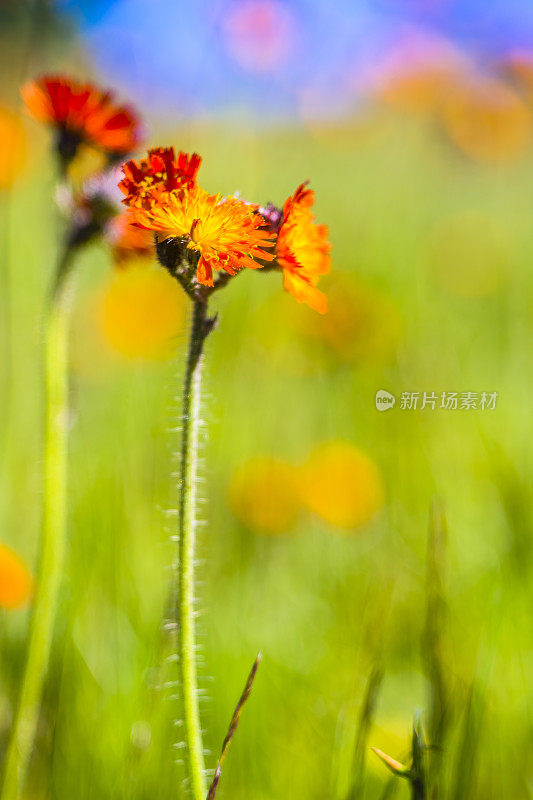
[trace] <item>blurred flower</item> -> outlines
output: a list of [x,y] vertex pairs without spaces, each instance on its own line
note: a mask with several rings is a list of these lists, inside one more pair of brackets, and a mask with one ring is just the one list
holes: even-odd
[[425,112],[438,110],[446,93],[453,84],[456,77],[452,71],[445,67],[430,65],[414,70],[407,70],[390,76],[380,91],[380,97],[389,105],[402,111],[411,112]]
[[154,258],[154,248],[153,237],[151,233],[132,224],[131,215],[126,211],[112,218],[105,227],[104,234],[104,240],[110,245],[115,265],[122,267],[134,260],[141,258]]
[[517,50],[511,53],[500,65],[503,75],[511,81],[514,86],[529,103],[533,102],[533,52]]
[[377,86],[379,97],[389,105],[401,111],[421,113],[433,112],[439,109],[446,94],[457,82],[462,80],[467,67],[466,59],[451,42],[441,36],[416,28],[408,27],[395,43],[375,72],[373,83]]
[[6,108],[0,107],[0,189],[9,188],[25,163],[26,155],[26,137],[22,122],[18,115]]
[[144,265],[132,264],[129,269],[116,272],[111,277],[100,298],[98,305],[98,314],[103,335],[112,348],[128,358],[158,359],[171,355],[175,347],[175,339],[183,328],[185,314],[184,299],[175,280],[166,271],[159,269],[152,269]]
[[82,144],[102,150],[112,160],[120,159],[131,152],[138,146],[141,135],[139,119],[131,107],[115,105],[112,92],[101,90],[90,83],[79,83],[63,76],[44,76],[40,79],[27,83],[20,91],[30,113],[38,120],[52,125],[57,131],[57,150],[63,170],[67,168],[73,160]]
[[314,202],[314,192],[306,187],[305,183],[299,186],[293,196],[289,197],[284,205],[278,233],[276,247],[277,261],[283,272],[283,286],[299,303],[305,303],[315,310],[323,314],[327,311],[327,297],[315,287],[320,277],[330,271],[330,258],[329,253],[331,246],[328,241],[328,226],[315,224],[311,208]]
[[229,500],[232,511],[241,522],[252,529],[257,529],[266,533],[277,534],[285,533],[293,527],[297,519],[300,508],[296,468],[284,462],[267,456],[253,458],[235,471],[229,489]]
[[317,342],[322,342],[330,352],[342,361],[359,363],[364,362],[381,362],[394,355],[403,334],[403,321],[397,308],[389,298],[377,290],[355,282],[346,275],[336,273],[335,280],[328,285],[328,314],[323,316],[304,314],[294,318],[293,322],[298,331],[313,340],[313,347]]
[[323,444],[315,451],[300,471],[301,494],[303,503],[313,512],[330,524],[343,529],[354,529],[367,523],[383,505],[384,497],[383,485],[378,467],[371,458],[348,442],[339,440]]
[[120,200],[122,195],[117,186],[118,179],[122,174],[119,167],[105,170],[85,180],[79,189],[73,189],[70,184],[61,184],[56,193],[56,201],[61,211],[70,223],[69,238],[70,245],[76,247],[100,237],[110,248],[115,264],[122,267],[130,260],[144,257],[149,258],[154,256],[153,236],[147,231],[134,226],[129,213],[123,210]]
[[296,36],[296,23],[289,5],[275,0],[238,0],[225,7],[222,26],[223,40],[230,54],[240,66],[253,72],[261,73],[279,69],[292,53]]
[[14,609],[18,608],[26,603],[32,594],[32,579],[28,570],[24,563],[14,551],[5,545],[0,544],[0,607],[6,609]]
[[509,254],[508,245],[496,218],[477,212],[471,211],[456,214],[444,219],[432,232],[429,241],[429,259],[440,283],[449,291],[461,297],[471,298],[489,295],[501,288],[507,279],[509,268]]
[[525,103],[514,90],[500,81],[479,78],[458,83],[446,96],[442,105],[442,118],[451,140],[466,154],[474,159],[484,162],[499,162],[511,159],[522,153],[529,143],[531,136],[531,115]]
[[158,148],[149,150],[146,158],[138,161],[130,160],[123,165],[124,178],[117,184],[125,196],[124,203],[130,206],[136,206],[150,208],[156,200],[160,198],[161,194],[182,188],[192,188],[196,183],[196,178],[201,162],[201,157],[196,153],[189,155],[180,150],[176,159],[174,148]]
[[199,256],[197,267],[197,280],[201,284],[213,287],[213,270],[223,270],[232,276],[245,267],[253,269],[263,266],[257,259],[268,261],[274,260],[274,254],[263,249],[273,244],[270,232],[262,229],[266,222],[253,207],[234,197],[221,198],[219,194],[212,196],[198,186],[190,190],[182,189],[168,193],[161,202],[155,197],[151,197],[152,205],[148,208],[132,208],[132,221],[141,227],[155,232],[158,244],[175,238],[183,242],[186,250],[195,251]]

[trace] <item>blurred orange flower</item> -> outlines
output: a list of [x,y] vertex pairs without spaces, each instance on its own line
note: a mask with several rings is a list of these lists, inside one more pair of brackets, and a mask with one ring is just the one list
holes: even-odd
[[283,271],[283,286],[299,303],[305,303],[315,310],[323,314],[327,311],[327,298],[316,286],[320,276],[330,272],[330,244],[328,240],[328,226],[315,224],[311,208],[314,202],[314,192],[304,183],[299,186],[293,196],[289,197],[285,203],[277,240],[276,249],[278,262]]
[[381,98],[392,107],[404,112],[419,113],[435,112],[440,107],[443,98],[453,85],[457,77],[454,70],[446,65],[436,64],[438,65],[429,64],[420,65],[418,69],[407,69],[390,74],[380,93]]
[[154,247],[153,236],[150,232],[132,224],[130,212],[125,211],[110,220],[105,230],[105,237],[110,245],[114,261],[117,266],[124,266],[133,259],[154,257]]
[[14,551],[5,545],[0,544],[0,607],[7,609],[15,609],[25,604],[31,596],[33,583],[30,573],[24,563]]
[[235,516],[248,527],[272,534],[282,534],[291,529],[296,522],[301,505],[298,492],[297,472],[295,467],[274,458],[265,456],[253,458],[235,471],[229,489],[229,499],[231,508]]
[[118,105],[114,102],[112,92],[102,90],[90,83],[80,83],[63,76],[44,76],[37,80],[31,81],[22,88],[21,93],[29,112],[38,120],[53,125],[59,131],[58,151],[64,165],[68,165],[74,157],[81,143],[93,145],[104,151],[111,156],[122,157],[133,151],[138,145],[140,138],[140,124],[138,116],[130,107]]
[[478,79],[458,84],[447,95],[442,105],[443,120],[450,138],[462,151],[472,158],[484,162],[501,162],[515,157],[524,151],[531,138],[531,115],[525,103],[514,90],[501,81],[484,79]]
[[403,321],[398,310],[390,298],[376,289],[361,284],[341,273],[336,273],[335,280],[328,284],[328,314],[323,316],[305,315],[295,318],[294,322],[298,330],[313,341],[314,349],[317,341],[323,343],[329,351],[343,361],[357,363],[380,363],[392,357],[395,353],[403,335]]
[[501,66],[504,76],[510,79],[513,85],[530,104],[533,100],[533,52],[523,51],[514,51],[502,62]]
[[202,158],[196,153],[189,155],[181,151],[176,158],[174,148],[157,148],[149,150],[146,158],[138,161],[130,160],[123,165],[124,179],[118,184],[125,197],[123,202],[130,206],[141,206],[149,209],[161,194],[185,187],[192,188],[196,183],[196,179]]
[[368,522],[383,505],[384,493],[380,472],[374,461],[362,451],[345,441],[333,441],[322,445],[312,454],[308,461],[300,470],[301,480],[301,496],[306,507],[327,522],[339,528],[350,530],[361,526]]
[[107,342],[117,351],[128,358],[158,359],[171,355],[175,347],[175,340],[183,328],[185,313],[185,301],[176,281],[164,270],[151,268],[145,264],[131,266],[126,270],[117,271],[110,280],[99,301],[99,316],[101,329]]
[[0,189],[7,188],[11,186],[15,178],[23,166],[26,158],[26,137],[20,117],[8,109],[0,107]]
[[264,266],[257,260],[272,261],[276,255],[262,248],[273,246],[272,233],[261,228],[266,224],[264,218],[256,212],[255,207],[233,197],[222,198],[219,194],[213,196],[197,186],[189,190],[183,189],[166,194],[163,199],[154,198],[150,208],[131,208],[132,222],[141,227],[155,232],[158,243],[173,238],[183,239],[187,249],[195,251],[200,255],[197,267],[197,280],[201,284],[213,287],[213,270],[223,270],[232,276],[245,267],[255,269]]

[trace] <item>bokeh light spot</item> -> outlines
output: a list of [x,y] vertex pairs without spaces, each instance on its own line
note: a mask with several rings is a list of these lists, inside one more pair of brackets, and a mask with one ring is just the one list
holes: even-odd
[[148,266],[144,261],[139,265],[133,264],[128,268],[115,273],[102,293],[99,306],[101,328],[105,338],[111,347],[124,356],[130,358],[153,359],[163,358],[172,354],[175,346],[175,338],[182,331],[185,314],[185,300],[177,282],[162,268]]
[[27,149],[26,136],[22,121],[18,115],[8,109],[0,107],[0,189],[9,188],[22,169],[26,161]]
[[296,468],[282,461],[269,457],[257,456],[235,470],[229,489],[229,501],[232,510],[237,519],[252,529],[271,534],[282,534],[288,532],[295,524],[300,508]]
[[500,81],[485,79],[479,79],[458,84],[448,94],[442,106],[443,120],[448,134],[455,145],[467,155],[476,160],[483,162],[503,162],[514,158],[523,152],[529,143],[531,136],[531,115],[527,106],[517,93]]
[[307,508],[335,527],[349,531],[357,528],[370,521],[383,504],[384,498],[383,484],[378,467],[368,455],[348,442],[339,440],[323,444],[313,452],[307,463],[301,469],[301,496]]
[[439,281],[448,291],[460,297],[473,298],[492,294],[502,287],[507,280],[509,268],[509,256],[508,247],[501,229],[491,217],[474,211],[454,215],[441,222],[430,236],[429,256],[433,270]]
[[300,314],[295,320],[295,324],[302,333],[314,342],[321,341],[333,355],[342,361],[353,363],[381,363],[393,357],[402,338],[404,325],[402,317],[391,299],[376,289],[364,286],[346,276],[337,274],[325,288],[328,299],[328,314],[322,315]]
[[16,609],[24,605],[30,599],[32,592],[32,578],[25,564],[15,552],[4,544],[0,544],[0,607],[6,609]]
[[279,68],[287,59],[294,44],[295,32],[295,24],[291,10],[286,4],[275,0],[242,0],[232,4],[225,10],[222,28],[225,45],[232,58],[243,68],[252,72],[264,73]]

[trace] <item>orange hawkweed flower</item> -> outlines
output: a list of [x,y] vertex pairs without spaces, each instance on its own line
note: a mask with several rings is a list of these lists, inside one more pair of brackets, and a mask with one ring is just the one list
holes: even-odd
[[181,240],[187,250],[196,251],[199,255],[197,267],[197,280],[202,285],[213,286],[213,270],[223,270],[232,276],[245,267],[253,269],[264,266],[256,260],[273,261],[275,254],[264,249],[273,246],[272,234],[264,229],[265,219],[256,212],[256,207],[232,197],[223,198],[218,194],[212,195],[197,186],[190,190],[183,189],[166,194],[162,203],[155,199],[150,208],[133,208],[131,212],[134,223],[142,228],[155,231],[157,243],[173,239]]
[[79,83],[62,76],[44,76],[39,79],[28,83],[20,91],[30,113],[38,120],[53,125],[59,132],[58,151],[64,165],[68,165],[76,154],[79,145],[83,143],[95,146],[113,157],[120,158],[133,151],[138,145],[140,137],[140,124],[137,114],[129,107],[115,104],[111,91],[104,91],[90,83]]
[[331,246],[328,240],[329,231],[327,226],[315,224],[311,208],[314,202],[314,192],[304,183],[299,186],[294,194],[285,202],[276,245],[277,261],[283,272],[283,286],[299,303],[305,303],[320,313],[327,312],[327,298],[316,286],[320,276],[330,272],[330,253]]
[[5,545],[0,544],[0,608],[11,609],[16,609],[23,605],[30,598],[32,591],[32,579],[28,570],[24,563],[14,551]]
[[138,161],[130,160],[123,165],[124,179],[119,183],[119,187],[125,195],[124,203],[128,205],[149,208],[161,194],[182,188],[192,188],[196,183],[196,178],[201,162],[201,157],[196,153],[189,155],[181,151],[176,155],[173,147],[169,148],[158,148],[149,150],[147,158]]

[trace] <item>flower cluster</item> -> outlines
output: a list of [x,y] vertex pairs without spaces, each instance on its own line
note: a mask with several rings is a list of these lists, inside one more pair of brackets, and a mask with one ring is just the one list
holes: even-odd
[[[109,239],[116,262],[122,263],[128,255],[148,253],[150,235],[154,236],[159,259],[190,293],[215,284],[214,274],[221,271],[229,278],[245,268],[277,269],[283,272],[283,287],[297,300],[323,314],[327,309],[327,298],[317,287],[318,280],[330,270],[328,227],[315,224],[313,212],[314,193],[303,183],[280,209],[271,204],[262,207],[233,196],[225,197],[205,191],[196,181],[202,158],[197,153],[189,154],[169,148],[150,149],[145,158],[125,161],[119,186],[129,211],[117,219],[116,201],[105,184],[113,175],[112,165],[126,158],[139,144],[141,126],[136,113],[130,107],[115,105],[112,93],[87,83],[78,83],[60,76],[45,76],[22,87],[22,95],[31,114],[36,118],[52,125],[57,131],[57,151],[62,171],[67,173],[81,145],[88,145],[107,157],[107,168],[97,175],[97,187],[83,184],[81,191],[70,193],[70,214],[73,224],[70,245],[75,246],[101,235]],[[113,190],[118,185],[115,176]]]
[[195,268],[195,279],[199,286],[214,287],[214,272],[222,270],[230,277],[245,268],[278,269],[282,271],[284,288],[298,300],[323,314],[327,309],[327,297],[317,288],[318,278],[330,270],[328,231],[326,226],[315,224],[311,209],[314,202],[314,193],[303,183],[280,209],[272,205],[262,207],[233,196],[223,197],[219,194],[210,194],[197,184],[197,175],[202,159],[195,153],[189,155],[180,151],[176,157],[173,147],[149,150],[146,159],[128,161],[123,167],[124,178],[119,185],[125,197],[123,202],[129,207],[133,225],[154,232],[159,259],[172,273],[180,278],[180,264],[191,265]]

